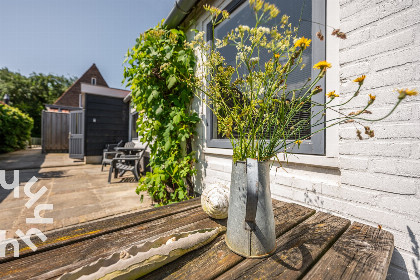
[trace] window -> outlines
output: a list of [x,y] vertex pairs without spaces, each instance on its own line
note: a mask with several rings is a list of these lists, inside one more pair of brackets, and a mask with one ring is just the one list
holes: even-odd
[[138,139],[137,126],[138,112],[134,112],[136,113],[132,113],[130,117],[130,140],[134,140]]
[[91,83],[92,85],[96,85],[96,78],[91,78]]
[[[297,26],[302,12],[302,19],[299,30],[299,37],[303,36],[312,39],[311,47],[307,49],[303,58],[303,62],[307,66],[301,71],[295,71],[288,77],[288,85],[290,88],[297,87],[305,82],[308,77],[316,77],[319,71],[314,69],[311,66],[321,60],[325,60],[325,41],[320,41],[314,34],[319,31],[325,35],[325,15],[326,7],[325,0],[273,0],[269,3],[274,3],[280,9],[281,13],[276,19],[269,22],[266,26],[278,25],[282,14],[286,14],[290,16],[289,21],[293,26]],[[216,38],[222,38],[231,30],[240,24],[245,25],[252,26],[256,23],[247,0],[233,0],[224,8],[231,14],[230,19],[216,26],[214,30]],[[213,148],[232,148],[229,140],[221,137],[217,132],[217,121],[209,109],[207,109],[207,115],[209,118],[207,125],[207,146]],[[313,154],[321,155],[325,154],[325,133],[321,132],[312,136],[310,139],[306,140],[301,144],[299,149],[296,148],[290,152],[298,153]],[[222,55],[226,58],[227,63],[235,64],[236,49],[230,45],[221,50]],[[313,97],[315,101],[323,103],[325,99],[325,94],[318,94]],[[210,22],[207,27],[207,40],[211,40],[212,36],[212,27]],[[323,124],[311,128],[313,132],[322,128]],[[325,77],[319,84],[325,90]],[[312,109],[312,114],[319,112],[322,108],[316,108]],[[264,56],[259,57],[264,61]],[[300,117],[310,117],[308,115]]]

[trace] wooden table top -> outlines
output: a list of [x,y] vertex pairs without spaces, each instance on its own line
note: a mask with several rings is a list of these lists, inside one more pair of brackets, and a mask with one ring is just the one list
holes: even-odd
[[[393,249],[393,235],[386,231],[356,222],[350,225],[349,220],[311,209],[300,205],[273,200],[277,241],[277,250],[272,256],[262,259],[246,259],[230,251],[224,241],[224,235],[219,236],[209,244],[189,253],[143,277],[143,279],[309,279],[385,279]],[[183,202],[153,209],[95,221],[56,231],[46,234],[48,239],[44,242],[35,237],[31,239],[39,249],[34,253],[21,242],[20,257],[15,259],[9,251],[5,258],[0,258],[0,279],[54,279],[66,273],[127,248],[133,244],[149,239],[174,233],[226,225],[226,220],[212,220],[201,210],[199,198]]]
[[136,147],[115,147],[114,150],[119,151],[140,151],[144,150],[144,148]]

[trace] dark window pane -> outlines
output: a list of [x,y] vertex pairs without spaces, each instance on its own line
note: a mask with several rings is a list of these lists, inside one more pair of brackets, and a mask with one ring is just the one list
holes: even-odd
[[131,125],[131,138],[133,139],[137,139],[138,137],[137,129],[137,125],[138,113],[135,113],[131,115],[132,120]]
[[[276,5],[281,11],[279,15],[274,19],[263,25],[266,27],[280,26],[281,17],[285,14],[289,16],[289,23],[294,27],[299,27],[298,37],[312,38],[312,1],[304,0],[296,0],[292,1],[284,0],[273,0],[269,2]],[[229,20],[227,20],[215,27],[215,38],[221,39],[225,36],[233,29],[240,25],[255,26],[255,16],[247,1],[246,1],[232,12]],[[313,63],[312,58],[312,46],[306,49],[302,58],[302,63],[307,66],[301,70],[298,68],[289,75],[287,83],[290,90],[302,87],[307,80],[311,75],[312,67]],[[311,131],[310,115],[311,113],[311,105],[308,103],[304,105],[300,114],[294,116],[294,121],[287,126],[290,128],[300,120],[304,119],[308,120],[308,124],[300,130],[300,135],[294,135],[291,139],[301,138],[299,136],[309,135]],[[237,49],[233,46],[227,46],[219,50],[225,58],[226,63],[235,67]],[[221,139],[226,138],[219,134],[216,120],[212,124],[213,138]],[[260,65],[262,65],[272,57],[272,54],[265,52],[260,52]],[[268,136],[271,130],[277,129],[272,127],[264,133]],[[247,74],[247,69],[241,69],[240,74]],[[302,18],[300,25],[299,24],[299,19]],[[237,134],[233,130],[233,135]],[[216,119],[213,115],[212,120]],[[279,31],[283,30],[279,28]]]

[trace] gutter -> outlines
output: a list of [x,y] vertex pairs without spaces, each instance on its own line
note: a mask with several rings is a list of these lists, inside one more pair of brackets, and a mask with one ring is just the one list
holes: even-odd
[[127,103],[131,101],[131,93],[132,95],[131,91],[123,100],[123,102]]
[[194,6],[200,1],[198,0],[175,0],[175,4],[173,8],[169,14],[164,22],[164,26],[165,24],[169,29],[174,28],[175,28],[180,24],[181,24],[186,17],[191,11]]

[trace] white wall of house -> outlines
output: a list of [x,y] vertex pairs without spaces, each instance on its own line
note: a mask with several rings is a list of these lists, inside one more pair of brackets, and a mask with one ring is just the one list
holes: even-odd
[[[362,140],[357,139],[354,124],[341,125],[328,131],[326,137],[326,156],[303,155],[291,156],[288,164],[284,163],[283,168],[273,168],[271,174],[271,189],[274,198],[297,203],[375,226],[380,225],[395,235],[395,249],[388,274],[388,279],[420,279],[420,95],[406,99],[394,114],[386,120],[369,125],[375,132],[375,138]],[[338,28],[347,33],[348,40],[340,40],[327,34],[327,59],[334,67],[327,72],[326,91],[336,89],[344,99],[354,92],[356,85],[352,80],[363,73],[367,76],[358,104],[367,102],[369,93],[377,96],[372,116],[380,116],[389,110],[397,99],[396,88],[411,88],[420,89],[420,0],[327,0],[327,24]],[[196,181],[199,193],[206,185],[216,182],[230,182],[231,150],[207,148],[205,140],[206,108],[196,99],[194,107],[203,119],[196,142],[199,159]],[[194,24],[188,27],[205,30],[209,19],[202,9],[197,9],[183,22]],[[230,1],[202,1],[222,8]],[[346,112],[358,110],[357,104],[352,102],[342,109]],[[333,114],[329,113],[326,118],[334,118]]]

